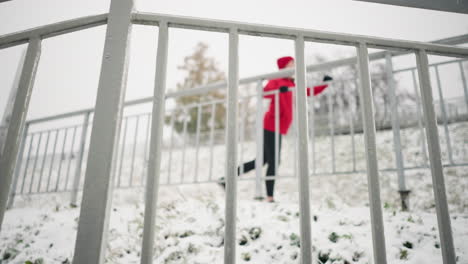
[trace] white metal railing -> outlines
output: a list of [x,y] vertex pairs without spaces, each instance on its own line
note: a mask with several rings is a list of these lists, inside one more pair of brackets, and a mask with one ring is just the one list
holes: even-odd
[[229,61],[226,142],[226,165],[227,187],[226,204],[225,263],[235,263],[236,200],[237,130],[238,38],[239,34],[289,39],[295,42],[296,69],[289,72],[295,71],[297,83],[296,111],[297,115],[298,158],[297,162],[300,203],[301,251],[301,263],[311,263],[311,237],[309,191],[308,127],[306,95],[304,48],[305,41],[330,43],[355,46],[358,56],[360,98],[363,103],[362,113],[363,117],[372,232],[375,263],[386,263],[385,239],[383,229],[375,138],[375,122],[369,68],[368,48],[377,48],[395,51],[413,52],[416,56],[430,164],[433,181],[439,230],[444,263],[455,263],[455,254],[445,191],[440,148],[429,73],[428,54],[458,57],[468,57],[468,49],[436,44],[369,37],[292,28],[270,26],[134,12],[133,1],[112,1],[109,14],[84,18],[0,37],[0,49],[24,43],[29,43],[20,80],[4,150],[0,160],[0,224],[3,219],[22,137],[25,130],[25,120],[41,50],[42,39],[107,23],[106,39],[90,143],[81,210],[73,263],[102,263],[104,254],[112,190],[115,167],[116,151],[121,123],[128,53],[128,45],[132,23],[159,26],[159,33],[150,145],[149,163],[147,176],[144,233],[141,263],[152,263],[156,207],[160,170],[161,148],[168,38],[168,28],[184,28],[229,33]]
[[[84,157],[87,153],[89,123],[95,109],[86,109],[28,121],[21,143],[14,177],[7,208],[11,208],[15,195],[54,192],[71,191],[71,205],[77,205],[77,195],[81,187],[81,177]],[[331,174],[342,173],[362,173],[356,169],[356,153],[354,139],[354,133],[362,133],[363,122],[352,113],[349,117],[339,108],[335,110],[330,96],[337,87],[353,85],[357,80],[337,78],[325,93],[328,105],[329,114],[309,116],[309,122],[315,122],[310,137],[328,135],[330,139]],[[136,167],[145,168],[151,116],[151,112],[138,114],[124,115],[121,142],[117,148],[115,188],[122,188],[144,186],[144,178],[141,172],[136,173]],[[170,119],[170,125],[172,129],[171,144],[162,150],[168,152],[169,158],[167,175],[159,184],[179,184],[212,181],[213,160],[214,126],[208,134],[210,141],[209,179],[198,179],[199,151],[202,146],[200,141],[203,134],[200,130],[201,113],[208,109],[209,118],[214,118],[216,106],[225,104],[224,99],[184,105],[185,112],[196,110],[196,128],[195,139],[188,138],[188,144],[195,148],[195,167],[192,179],[185,177],[182,169],[179,181],[171,180],[174,176],[171,170],[172,165],[174,126],[174,114],[179,108],[167,111],[166,118]],[[417,126],[424,131],[419,113],[420,107],[418,99],[415,107],[392,108],[391,121],[384,117],[376,116],[376,130],[393,129],[394,149],[396,160],[395,168],[380,168],[380,170],[397,170],[400,185],[399,192],[406,192],[404,170],[429,166],[426,159],[419,165],[403,163],[399,127],[404,128]],[[468,120],[465,101],[462,97],[456,100],[451,99],[442,105],[436,102],[436,109],[447,109],[447,115],[438,114],[438,123],[443,124],[446,139],[445,143],[449,160],[443,162],[443,166],[468,166],[467,161],[453,159],[452,144],[458,144],[451,141],[447,123]],[[352,141],[352,151],[353,167],[346,170],[336,167],[335,135],[348,134]],[[82,116],[83,124],[64,127],[47,127],[47,122],[68,119]],[[263,145],[262,136],[263,107],[256,107],[257,117],[256,135],[260,135],[256,145]],[[271,94],[278,97],[278,92],[263,93],[261,77],[249,77],[245,79],[254,81],[260,89],[258,92],[257,105],[262,101],[262,95]],[[387,60],[387,79],[392,80],[392,74],[410,73],[413,78],[413,68],[390,72],[392,60]],[[246,121],[245,116],[241,116],[239,124],[241,150],[245,140]],[[256,197],[261,197],[262,170],[258,166],[257,173]],[[429,66],[434,69],[441,65],[461,65],[461,59],[448,62],[436,63]],[[242,106],[256,94],[240,97],[238,103]],[[146,98],[127,103],[126,105],[133,106],[146,103]],[[136,153],[139,143],[144,145],[143,158]],[[421,140],[422,154],[427,157],[426,142]],[[317,174],[315,161],[312,157],[312,176]],[[124,164],[128,164],[130,160],[130,172],[124,172]],[[245,160],[241,151],[239,159],[241,163]],[[260,151],[257,155],[260,161],[264,152]],[[241,106],[240,115],[245,115],[245,109]],[[181,137],[187,140],[186,128]],[[341,123],[335,119],[347,119],[346,123]],[[389,90],[392,99],[395,87]],[[276,173],[275,178],[288,175]],[[36,126],[48,128],[40,130],[34,129]],[[315,149],[311,147],[311,155],[315,156]],[[275,159],[276,172],[279,161]],[[126,152],[131,152],[131,156],[127,158]],[[144,143],[137,140],[144,137]],[[310,108],[313,97],[308,102]],[[419,136],[424,140],[424,132]],[[280,151],[275,148],[275,156]],[[404,209],[407,201],[402,201]],[[442,82],[437,74],[438,83]],[[194,146],[189,140],[196,141]],[[178,165],[184,167],[184,161]],[[139,131],[147,131],[144,135]],[[276,126],[280,121],[276,120]],[[220,143],[219,139],[215,142]]]

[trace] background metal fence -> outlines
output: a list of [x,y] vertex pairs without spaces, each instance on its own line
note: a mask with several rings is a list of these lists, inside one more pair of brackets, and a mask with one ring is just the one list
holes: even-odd
[[[11,208],[15,195],[55,192],[72,192],[72,204],[77,205],[76,192],[82,189],[84,172],[89,145],[93,111],[85,108],[75,113],[62,115],[43,118],[26,122],[26,133],[23,139],[9,202]],[[225,106],[225,100],[203,102],[185,106],[176,106],[165,113],[166,125],[168,136],[163,142],[163,149],[167,162],[161,184],[181,184],[217,181],[219,177],[213,178],[213,169],[214,147],[225,144],[224,129],[215,129],[213,125],[209,130],[204,131],[200,129],[201,116],[212,120],[219,105]],[[315,125],[310,127],[311,138],[320,137],[329,137],[331,167],[317,172],[315,161],[311,162],[311,175],[324,174],[364,172],[356,169],[356,156],[355,135],[363,133],[363,123],[357,107],[354,114],[334,107],[330,102],[329,113],[313,114],[310,110],[309,121]],[[145,185],[144,177],[148,162],[149,138],[151,112],[145,112],[129,114],[124,110],[117,155],[115,175],[115,188],[141,187]],[[444,100],[435,102],[437,121],[444,128],[445,142],[449,159],[443,162],[443,166],[468,166],[468,160],[454,160],[451,147],[450,134],[447,128],[449,124],[459,122],[468,122],[467,102],[461,97]],[[245,117],[249,105],[266,105],[269,99],[262,99],[261,103],[256,102],[256,93],[239,99],[239,143],[242,150],[242,145],[254,143],[257,134],[262,133],[263,127],[255,125],[255,119]],[[427,157],[427,147],[425,146],[422,115],[416,80],[413,79],[414,95],[418,97],[414,106],[397,107],[396,117],[401,129],[416,128],[420,130],[420,142],[422,154]],[[336,150],[335,137],[346,135],[352,143],[351,155],[353,162],[353,168],[336,170]],[[187,113],[194,109],[197,114],[196,133],[187,133],[187,125],[190,117],[185,115],[183,132],[177,132],[174,128],[175,111],[181,111]],[[329,98],[336,86],[355,86],[357,79],[345,80],[336,78],[322,95]],[[376,131],[393,129],[391,116],[375,116]],[[198,165],[200,148],[209,152],[209,164]],[[187,158],[195,158],[195,173],[186,173],[184,167]],[[62,127],[50,122],[75,118],[76,125]],[[401,169],[428,168],[427,158],[421,164],[403,164]],[[395,73],[411,73],[414,79],[414,69],[393,71]],[[265,107],[256,107],[257,115],[263,117]],[[253,84],[262,82],[261,78],[249,77]],[[246,156],[240,152],[240,162],[246,162]],[[194,150],[194,155],[186,157],[187,150]],[[449,63],[462,65],[463,60],[456,60]],[[285,140],[295,141],[292,132]],[[397,170],[398,163],[385,170]],[[311,106],[313,102],[309,99],[309,108],[313,109],[321,106]],[[200,166],[202,174],[207,174],[205,178],[198,176]],[[133,107],[149,103],[143,102],[128,107]],[[311,142],[311,155],[316,154]],[[182,158],[172,159],[176,155],[182,155]],[[77,116],[83,119],[81,123],[76,120]],[[176,176],[175,167],[181,168]],[[35,127],[49,127],[46,129],[35,129]],[[430,68],[438,67],[439,63],[430,66]],[[296,175],[274,175],[278,177]]]
[[[78,190],[84,188],[75,250],[74,263],[102,263],[112,188],[146,186],[145,220],[141,262],[152,263],[157,195],[159,184],[199,183],[217,181],[220,173],[214,171],[215,145],[222,145],[225,156],[223,168],[227,186],[226,201],[225,263],[235,263],[236,178],[238,161],[244,161],[243,144],[255,140],[257,159],[262,160],[262,151],[263,81],[296,74],[297,87],[293,92],[295,100],[293,129],[288,139],[292,141],[294,157],[290,175],[281,173],[275,177],[297,177],[300,186],[301,263],[311,263],[311,231],[309,189],[309,175],[366,172],[368,177],[374,256],[375,263],[386,263],[385,241],[380,198],[379,170],[397,171],[403,203],[408,191],[405,185],[404,170],[414,168],[430,168],[432,172],[443,259],[445,263],[456,263],[442,169],[445,166],[467,166],[467,161],[453,159],[449,123],[467,120],[468,96],[464,60],[455,60],[448,63],[458,64],[464,88],[464,100],[454,102],[444,99],[439,70],[440,64],[428,65],[428,54],[467,58],[468,48],[448,46],[446,42],[428,43],[394,40],[307,30],[133,12],[133,1],[112,1],[109,14],[78,19],[0,37],[0,49],[29,42],[0,164],[0,224],[8,202],[11,207],[15,195],[51,192],[72,192],[71,203],[77,205]],[[42,39],[103,24],[108,23],[106,41],[97,98],[96,108],[34,120],[26,121],[26,115],[40,53]],[[169,28],[184,28],[229,33],[229,71],[227,83],[217,83],[194,89],[165,94],[165,82]],[[159,30],[156,75],[154,97],[123,103],[130,31],[132,24],[157,26]],[[296,68],[238,80],[238,34],[290,39],[295,43]],[[315,98],[306,96],[306,71],[331,70],[335,67],[357,63],[359,72],[352,80],[335,80],[323,96],[329,96],[337,83],[347,83],[360,93],[361,106],[345,113],[331,104],[326,115],[315,115]],[[313,41],[355,46],[358,57],[305,67],[304,46],[305,41]],[[389,119],[375,117],[369,61],[374,59],[385,59],[392,113]],[[425,162],[416,166],[403,163],[400,129],[414,126],[420,130],[421,148],[426,157]],[[206,102],[165,111],[165,101],[176,97],[202,93],[228,87],[226,100]],[[392,129],[395,160],[395,167],[379,169],[377,160],[376,131]],[[163,142],[162,136],[165,120],[169,120],[169,127],[174,125],[174,111],[186,111],[197,109],[197,125],[195,135],[187,135],[187,119],[183,120],[184,127],[181,136],[169,128],[170,140]],[[415,108],[399,108],[395,95],[396,87],[394,74],[411,73],[416,99]],[[211,117],[221,103],[227,110],[223,141],[212,125],[210,131],[200,131],[201,111],[208,111]],[[345,134],[352,143],[353,169],[337,170],[335,138]],[[329,170],[317,172],[313,138],[329,136],[331,163]],[[392,65],[392,56],[409,53],[416,54],[417,67],[395,71]],[[356,135],[361,133],[364,137],[367,170],[360,170],[356,166]],[[70,126],[34,129],[50,121],[80,117],[84,119]],[[124,106],[152,103],[152,113],[125,114]],[[237,91],[240,84],[256,84],[256,93],[245,97],[238,96]],[[437,124],[442,127],[449,160],[442,160]],[[256,119],[246,123],[245,115],[249,99],[257,106]],[[432,68],[435,74],[439,100],[435,106],[432,95],[430,72]],[[258,165],[255,178],[257,195],[261,195],[262,168]],[[208,166],[200,164],[199,155],[202,148],[209,153]],[[183,166],[188,158],[194,159],[194,169],[189,174]],[[368,47],[389,50],[382,53],[368,54]],[[174,155],[180,155],[180,165],[173,162]],[[344,113],[348,122],[336,121]],[[162,158],[169,158],[164,167],[160,167]],[[175,137],[180,137],[181,142],[175,142]],[[200,174],[200,168],[209,173]],[[278,91],[270,93],[278,96]]]

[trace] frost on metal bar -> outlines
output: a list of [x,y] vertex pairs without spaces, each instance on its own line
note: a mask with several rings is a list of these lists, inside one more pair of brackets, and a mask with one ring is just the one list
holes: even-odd
[[315,145],[315,119],[314,96],[312,93],[312,95],[308,97],[308,101],[309,105],[308,109],[309,111],[309,117],[310,145],[310,150],[309,150],[311,158],[312,170],[312,174],[315,174],[316,170],[316,166]]
[[448,119],[446,109],[445,102],[442,90],[438,66],[435,66],[436,79],[438,88],[439,99],[439,103],[443,121],[445,136],[448,155],[450,164],[454,164],[453,160],[452,149],[450,134],[448,127]]
[[324,43],[330,43],[348,45],[354,46],[360,43],[365,43],[371,48],[379,48],[405,52],[411,51],[417,49],[424,49],[432,54],[459,57],[463,57],[468,55],[468,49],[439,44],[414,41],[400,40],[359,35],[337,33],[297,28],[283,27],[246,23],[233,22],[220,20],[206,19],[151,13],[143,13],[137,12],[133,14],[133,22],[137,24],[156,24],[160,21],[164,20],[171,24],[171,27],[220,32],[228,32],[230,28],[234,27],[238,28],[239,34],[288,39],[294,39],[296,35],[303,35],[306,40]]
[[146,131],[145,141],[144,145],[143,156],[143,162],[142,173],[140,183],[141,187],[142,186],[144,185],[146,181],[147,171],[148,151],[149,140],[150,132],[150,128],[151,114],[147,114]]
[[133,8],[133,0],[124,1],[112,0],[110,6],[100,78],[98,88],[88,158],[84,186],[82,204],[78,226],[73,264],[89,263],[98,264],[103,263],[112,194],[116,153],[115,148],[118,144],[123,102],[125,96],[129,46],[131,26],[131,12]]
[[309,180],[308,157],[308,133],[307,110],[306,97],[307,99],[306,88],[305,61],[304,54],[304,37],[300,34],[295,41],[296,73],[297,80],[296,83],[296,89],[297,116],[294,117],[301,121],[297,123],[298,140],[297,149],[299,153],[298,158],[296,161],[299,174],[297,175],[298,180],[300,215],[300,227],[301,263],[312,263],[311,223],[310,212],[310,199]]
[[262,81],[261,79],[257,81],[256,94],[257,101],[256,112],[256,155],[255,168],[256,172],[255,183],[256,188],[255,189],[255,195],[259,200],[262,196],[262,190],[261,183],[262,183],[261,179],[263,175],[263,166],[264,162],[263,151],[263,143],[264,145],[263,138],[263,88]]
[[237,185],[237,103],[237,92],[239,83],[238,72],[238,43],[239,41],[237,28],[231,28],[229,32],[229,66],[227,100],[226,143],[226,185],[225,220],[224,259],[224,264],[234,264],[236,256],[236,235]]
[[213,166],[214,150],[214,137],[215,117],[215,111],[216,105],[217,104],[213,103],[211,105],[211,112],[210,117],[211,115],[210,130],[210,152],[209,171],[209,181],[213,180],[212,179]]
[[174,143],[174,138],[175,130],[174,123],[175,115],[175,111],[172,111],[171,116],[170,122],[171,134],[170,138],[169,155],[168,166],[167,181],[168,185],[171,181],[171,177],[172,159]]
[[417,63],[421,96],[425,122],[426,126],[426,134],[428,145],[429,157],[435,200],[436,209],[442,255],[444,264],[456,263],[456,257],[453,242],[451,225],[451,221],[449,216],[445,185],[441,157],[441,153],[436,118],[433,101],[428,62],[428,57],[425,50],[419,50],[416,54]]
[[239,136],[240,146],[239,157],[240,171],[240,175],[244,175],[244,169],[243,162],[244,158],[243,155],[244,149],[245,133],[245,129],[246,111],[247,105],[241,101],[239,106],[240,108],[240,131]]
[[71,143],[70,152],[69,160],[67,166],[66,178],[64,188],[65,191],[68,190],[69,177],[70,173],[71,163],[72,162],[73,150],[75,142],[77,127],[76,125],[73,129],[73,134]]
[[57,177],[56,182],[56,186],[55,191],[58,191],[59,187],[62,168],[65,152],[66,142],[68,134],[68,128],[66,128],[64,129],[65,133],[63,139],[62,146],[62,150],[60,153],[58,169]]
[[77,206],[77,199],[80,180],[81,176],[83,156],[84,156],[84,151],[86,143],[88,127],[89,119],[91,113],[89,111],[86,115],[85,113],[84,122],[82,128],[80,142],[80,144],[78,152],[77,164],[75,169],[75,173],[73,182],[71,198],[71,203],[69,203],[73,206]]
[[74,31],[81,30],[105,24],[107,20],[107,14],[101,14],[99,15],[89,16],[60,22],[27,30],[11,34],[0,36],[0,49],[2,49],[26,43],[28,42],[30,38],[35,38],[39,37],[42,39],[69,33]]
[[463,88],[465,101],[467,111],[468,113],[468,86],[466,76],[464,70],[463,64],[462,61],[460,61],[458,62],[461,76]]
[[39,133],[39,138],[35,154],[34,159],[32,171],[31,175],[31,179],[29,185],[29,194],[32,193],[32,188],[33,186],[35,173],[37,164],[37,160],[39,156],[39,150],[41,145],[42,137],[42,132]]
[[402,210],[404,211],[408,210],[408,196],[409,192],[406,187],[404,169],[404,163],[403,159],[401,142],[400,129],[400,123],[398,111],[398,107],[396,95],[396,87],[394,79],[392,58],[390,54],[386,54],[386,75],[389,85],[389,91],[391,107],[391,118],[393,137],[393,145],[395,154],[396,166],[398,178],[398,190],[400,194],[401,200]]
[[200,104],[197,107],[197,114],[196,133],[196,142],[195,146],[196,150],[195,157],[194,179],[194,182],[198,182],[198,175],[199,159],[199,155],[200,135],[200,130],[202,114],[202,108]]
[[16,194],[17,190],[18,181],[19,181],[22,164],[27,135],[29,130],[29,125],[30,124],[26,123],[24,128],[19,152],[17,160],[17,163],[14,174],[13,184],[10,190],[10,194],[8,200],[7,207],[5,208],[9,209],[12,208],[14,202],[14,198]]
[[49,130],[48,132],[47,130],[46,142],[43,154],[43,156],[40,173],[39,179],[37,187],[37,192],[40,192],[40,190],[42,179],[44,169],[45,165],[46,157],[47,157],[47,153],[49,142],[50,134],[51,130]]
[[55,156],[57,148],[57,144],[59,135],[59,129],[56,129],[55,132],[54,144],[53,144],[51,160],[49,168],[49,172],[47,182],[46,189],[47,193],[50,189],[50,184],[52,175],[53,165],[54,167]]
[[26,121],[26,117],[32,92],[36,72],[41,51],[41,40],[36,38],[30,40],[28,46],[25,60],[20,79],[11,117],[11,121],[8,130],[2,156],[0,158],[0,231],[3,222],[4,214],[6,209],[9,192],[13,178],[20,145]]
[[421,111],[421,102],[418,90],[418,87],[416,79],[415,71],[413,70],[411,71],[412,75],[413,86],[415,94],[417,108],[417,112],[418,126],[420,130],[421,144],[422,151],[424,159],[424,165],[426,165],[428,161],[428,158],[426,141],[422,119],[423,119],[423,115]]
[[336,170],[335,157],[335,120],[334,107],[334,103],[332,100],[333,89],[333,85],[330,85],[328,89],[327,98],[328,108],[329,112],[328,117],[328,121],[330,133],[330,148],[332,160],[331,168],[333,174]]
[[34,134],[33,132],[30,136],[28,151],[26,158],[26,162],[24,171],[23,176],[22,184],[21,185],[20,193],[23,194],[25,186],[26,176],[27,178],[27,172],[29,167],[29,163],[32,149],[32,145],[34,138]]
[[130,174],[129,181],[129,186],[132,187],[133,185],[133,178],[135,163],[135,158],[137,142],[138,133],[140,116],[137,116],[136,119],[134,134],[133,143],[132,153],[131,164]]
[[141,260],[141,264],[148,264],[153,263],[153,251],[155,231],[156,214],[156,210],[158,194],[159,182],[161,170],[160,170],[162,151],[162,142],[164,118],[165,104],[166,75],[168,46],[168,24],[164,22],[159,25],[158,44],[156,63],[156,67],[154,91],[154,97],[152,113],[151,129],[150,148],[146,187],[144,224]]
[[279,140],[280,128],[280,124],[279,115],[280,117],[279,108],[280,102],[279,93],[277,90],[274,95],[275,101],[275,109],[274,107],[275,115],[275,124],[274,122],[275,128],[275,134],[274,143],[275,147],[274,152],[275,157],[274,161],[275,175],[267,175],[270,176],[277,176],[279,175],[278,171],[279,165]]
[[384,264],[387,263],[386,256],[385,242],[380,195],[379,175],[376,148],[376,135],[374,115],[374,107],[371,86],[369,67],[368,52],[366,44],[362,43],[357,46],[358,64],[358,69],[360,84],[360,93],[363,123],[364,127],[365,147],[367,170],[369,195],[370,203],[370,211],[373,243],[374,263]]
[[182,111],[183,111],[183,130],[182,139],[183,137],[182,156],[181,166],[180,175],[180,183],[183,183],[184,179],[185,163],[186,150],[187,132],[187,112],[185,107]]
[[[123,165],[125,158],[125,154],[126,138],[128,126],[128,121],[129,117],[125,117],[123,120],[124,126],[124,132],[122,138],[122,142],[120,152],[120,159],[118,172],[117,177],[117,185],[115,186],[119,187],[121,186],[122,170]],[[118,145],[117,148],[118,150]]]

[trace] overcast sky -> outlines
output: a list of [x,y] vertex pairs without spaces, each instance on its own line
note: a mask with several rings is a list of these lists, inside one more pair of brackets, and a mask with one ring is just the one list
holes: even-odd
[[[151,12],[293,27],[410,40],[429,41],[468,33],[468,15],[375,4],[345,0],[291,0],[287,1],[273,0],[242,0],[230,1],[206,0],[190,1],[186,0],[146,1],[136,1],[136,10],[144,12]],[[42,54],[30,107],[29,118],[39,117],[94,106],[104,40],[105,25],[43,41]],[[74,18],[108,12],[109,1],[83,0],[43,0],[39,1],[25,0],[14,0],[0,4],[0,35]],[[127,98],[132,99],[152,95],[157,35],[157,27],[134,26],[132,34],[130,66],[127,91]],[[215,57],[223,71],[227,71],[227,38],[225,34],[180,30],[171,30],[168,69],[168,89],[173,88],[182,78],[176,67],[183,62],[183,57],[191,53],[197,42],[203,41],[210,45],[210,55]],[[293,42],[266,38],[240,37],[240,76],[244,77],[276,70],[275,59],[280,56],[293,55]],[[3,113],[8,94],[13,82],[19,59],[25,47],[24,46],[0,50],[0,117]],[[305,49],[308,59],[315,54],[322,54],[329,59],[353,54],[354,48],[317,44],[308,44]],[[395,60],[396,67],[408,66],[408,59]]]

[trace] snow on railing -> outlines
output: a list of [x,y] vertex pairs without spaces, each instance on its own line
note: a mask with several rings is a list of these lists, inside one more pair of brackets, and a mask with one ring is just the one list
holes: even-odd
[[[455,263],[455,254],[446,197],[440,146],[429,72],[428,54],[468,58],[468,49],[438,44],[388,39],[301,29],[164,15],[133,12],[133,1],[118,1],[112,0],[109,14],[81,18],[8,35],[0,37],[0,49],[26,43],[28,46],[3,152],[0,161],[0,224],[2,223],[7,204],[8,196],[14,177],[18,154],[23,151],[28,128],[32,124],[25,121],[41,50],[42,39],[107,23],[106,39],[88,152],[82,203],[73,263],[102,263],[104,254],[112,191],[116,165],[117,150],[121,125],[130,34],[132,24],[152,25],[159,27],[154,96],[148,100],[153,102],[149,138],[149,153],[146,188],[145,214],[141,263],[152,263],[156,213],[156,207],[161,170],[162,132],[164,117],[165,85],[169,27],[221,32],[229,35],[229,67],[227,84],[216,84],[199,89],[173,94],[179,96],[227,87],[226,156],[226,224],[224,246],[224,263],[235,263],[237,186],[238,95],[237,90],[240,83],[238,76],[238,34],[288,39],[294,40],[295,46],[296,68],[267,76],[262,79],[289,75],[295,72],[297,81],[295,126],[297,135],[297,169],[300,203],[301,263],[312,263],[311,228],[309,190],[309,136],[308,115],[306,97],[306,71],[304,53],[304,42],[319,42],[356,46],[359,75],[359,87],[365,144],[374,256],[374,263],[386,263],[385,241],[380,196],[379,174],[376,149],[376,132],[369,66],[368,47],[389,50],[377,56],[387,60],[387,75],[392,81],[391,55],[409,51],[416,55],[417,67],[413,72],[418,74],[429,158],[433,182],[443,259],[445,263]],[[72,139],[81,129],[80,149],[84,149],[90,111],[85,109],[85,125],[72,127]],[[396,147],[398,153],[399,130],[394,97],[392,96],[393,113],[392,124]],[[40,133],[38,141],[44,140],[49,144],[51,131]],[[400,176],[403,170],[401,155],[397,160],[397,169]],[[79,184],[79,168],[73,180],[74,190]],[[442,96],[440,94],[443,120],[447,120]],[[399,177],[400,190],[405,192],[404,178]],[[394,94],[395,88],[391,81],[390,92]],[[79,160],[84,159],[82,150],[78,155]],[[347,63],[354,64],[357,59],[350,59]],[[67,164],[67,179],[71,163]],[[63,139],[71,128],[66,128]],[[257,144],[261,143],[261,138],[257,137]],[[261,91],[261,81],[257,86]],[[35,160],[33,166],[38,166]]]

